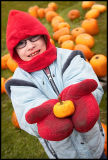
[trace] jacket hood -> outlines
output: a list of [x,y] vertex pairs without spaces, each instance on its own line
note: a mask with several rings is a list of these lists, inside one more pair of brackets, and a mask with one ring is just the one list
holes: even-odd
[[[50,43],[50,36],[46,28],[45,27],[39,20],[25,12],[17,10],[11,10],[9,13],[7,25],[6,36],[6,41],[7,47],[12,58],[18,63],[19,67],[20,67],[25,70],[29,72],[31,72],[42,69],[46,67],[52,63],[56,58],[56,50],[55,46]],[[21,60],[17,53],[15,51],[15,46],[22,40],[30,36],[34,36],[35,35],[43,35],[46,37],[47,43],[47,50],[40,55],[36,56],[36,57],[29,61],[25,61]],[[43,61],[44,57],[46,61],[45,60],[43,65]],[[33,65],[32,67],[30,66]]]

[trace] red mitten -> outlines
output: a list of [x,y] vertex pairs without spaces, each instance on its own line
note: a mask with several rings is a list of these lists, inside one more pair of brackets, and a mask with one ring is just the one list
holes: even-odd
[[72,121],[70,117],[68,118],[60,119],[55,117],[55,115],[53,113],[53,109],[54,105],[59,101],[55,99],[51,99],[53,100],[49,100],[45,102],[39,106],[31,109],[26,113],[25,117],[27,122],[31,124],[36,123],[37,123],[38,128],[38,132],[41,137],[45,139],[53,141],[57,141],[62,140],[67,137],[72,133],[73,129]]
[[72,116],[72,121],[75,129],[80,132],[86,132],[90,130],[94,125],[98,119],[99,117],[99,107],[97,102],[95,98],[92,94],[91,92],[95,90],[97,87],[97,82],[95,80],[91,79],[85,79],[87,80],[83,80],[83,81],[73,85],[69,86],[62,91],[60,95],[62,100],[72,100],[75,106],[75,111],[73,115]]

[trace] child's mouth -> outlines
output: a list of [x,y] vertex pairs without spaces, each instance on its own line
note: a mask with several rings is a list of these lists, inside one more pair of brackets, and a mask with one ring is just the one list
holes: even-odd
[[39,53],[40,51],[40,49],[35,52],[29,55],[28,57],[33,57]]

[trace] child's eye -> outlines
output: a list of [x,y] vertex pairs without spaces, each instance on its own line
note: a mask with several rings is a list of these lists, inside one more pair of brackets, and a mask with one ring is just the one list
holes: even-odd
[[30,38],[30,41],[33,42],[38,41],[36,40],[40,39],[41,36],[40,35],[38,36],[34,36]]
[[17,48],[23,48],[25,45],[25,41],[20,41],[17,46]]

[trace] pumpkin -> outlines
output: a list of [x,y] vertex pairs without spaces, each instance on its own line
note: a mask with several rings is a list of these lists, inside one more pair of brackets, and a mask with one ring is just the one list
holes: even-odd
[[93,35],[97,35],[95,34],[99,33],[99,29],[97,20],[92,18],[88,19],[83,20],[81,26],[85,29],[86,33]]
[[53,11],[53,9],[52,8],[48,8],[48,7],[44,9],[45,13],[45,14],[49,11]]
[[59,14],[54,11],[48,11],[45,16],[46,20],[49,22],[51,22],[54,17],[58,15]]
[[[13,76],[10,77],[5,80],[5,84],[4,85],[8,82],[7,81],[11,79],[12,77]],[[5,87],[4,88],[4,92],[7,94]]]
[[105,139],[104,150],[105,155],[107,156],[107,125],[101,122],[102,126],[104,130],[105,135]]
[[74,42],[71,40],[66,40],[68,41],[65,41],[61,44],[61,48],[73,50],[74,48]]
[[100,4],[94,4],[91,9],[95,9],[99,10],[100,13],[102,13],[106,11],[107,9],[108,8],[104,5]]
[[39,8],[36,4],[35,6],[33,6],[28,9],[28,13],[32,16],[37,18],[38,17],[37,12]]
[[1,94],[5,92],[5,82],[7,80],[3,77],[1,77]]
[[58,30],[62,28],[67,27],[70,29],[70,25],[66,22],[62,22],[58,24]]
[[68,18],[71,20],[73,20],[80,17],[80,11],[76,9],[72,10],[71,9],[68,13]]
[[62,35],[64,36],[60,36],[58,40],[58,44],[60,44],[60,45],[65,41],[69,40],[73,40],[73,39],[72,35]]
[[76,38],[75,40],[76,44],[82,44],[86,45],[90,48],[92,48],[94,46],[95,42],[94,37],[91,35],[87,33],[81,33],[83,34],[79,34]]
[[87,13],[86,11],[85,18],[86,19],[91,18],[95,18],[99,17],[100,13],[99,10],[95,9],[90,9]]
[[10,71],[14,72],[15,70],[18,66],[18,64],[10,57],[7,62],[7,65],[10,70]]
[[7,69],[8,68],[7,63],[8,58],[9,60],[10,54],[9,53],[1,57],[1,68],[3,69]]
[[54,45],[55,44],[53,39],[50,38],[51,45],[52,43]]
[[62,36],[65,35],[70,34],[70,31],[68,27],[63,27],[65,28],[62,28],[53,33],[53,37],[55,41],[56,40],[57,41],[61,35]]
[[45,16],[45,12],[44,8],[39,8],[37,12],[39,18],[44,18]]
[[55,2],[51,2],[49,3],[48,4],[48,8],[50,8],[54,10],[55,12],[58,8],[58,6]]
[[20,128],[16,115],[15,111],[12,112],[11,121],[15,128],[19,128],[20,130]]
[[92,7],[93,4],[94,6],[95,2],[96,1],[83,1],[82,4],[82,8],[84,9],[88,9]]
[[59,98],[58,96],[59,102],[56,103],[53,108],[53,112],[56,117],[60,118],[64,118],[69,116],[73,114],[75,110],[75,108],[73,102],[69,100],[63,101],[61,101],[60,95]]
[[51,24],[52,28],[53,26],[53,30],[54,32],[58,30],[58,24],[65,21],[64,20],[61,16],[56,16],[52,19]]
[[94,54],[88,46],[81,44],[77,44],[76,46],[75,44],[74,50],[78,50],[82,51],[84,55],[87,60],[91,59]]
[[103,77],[107,75],[107,57],[105,55],[101,54],[97,54],[95,55],[90,59],[90,63],[94,71],[98,77]]
[[85,33],[85,29],[81,27],[77,27],[71,30],[71,34],[73,38],[74,41],[78,35],[82,33]]

